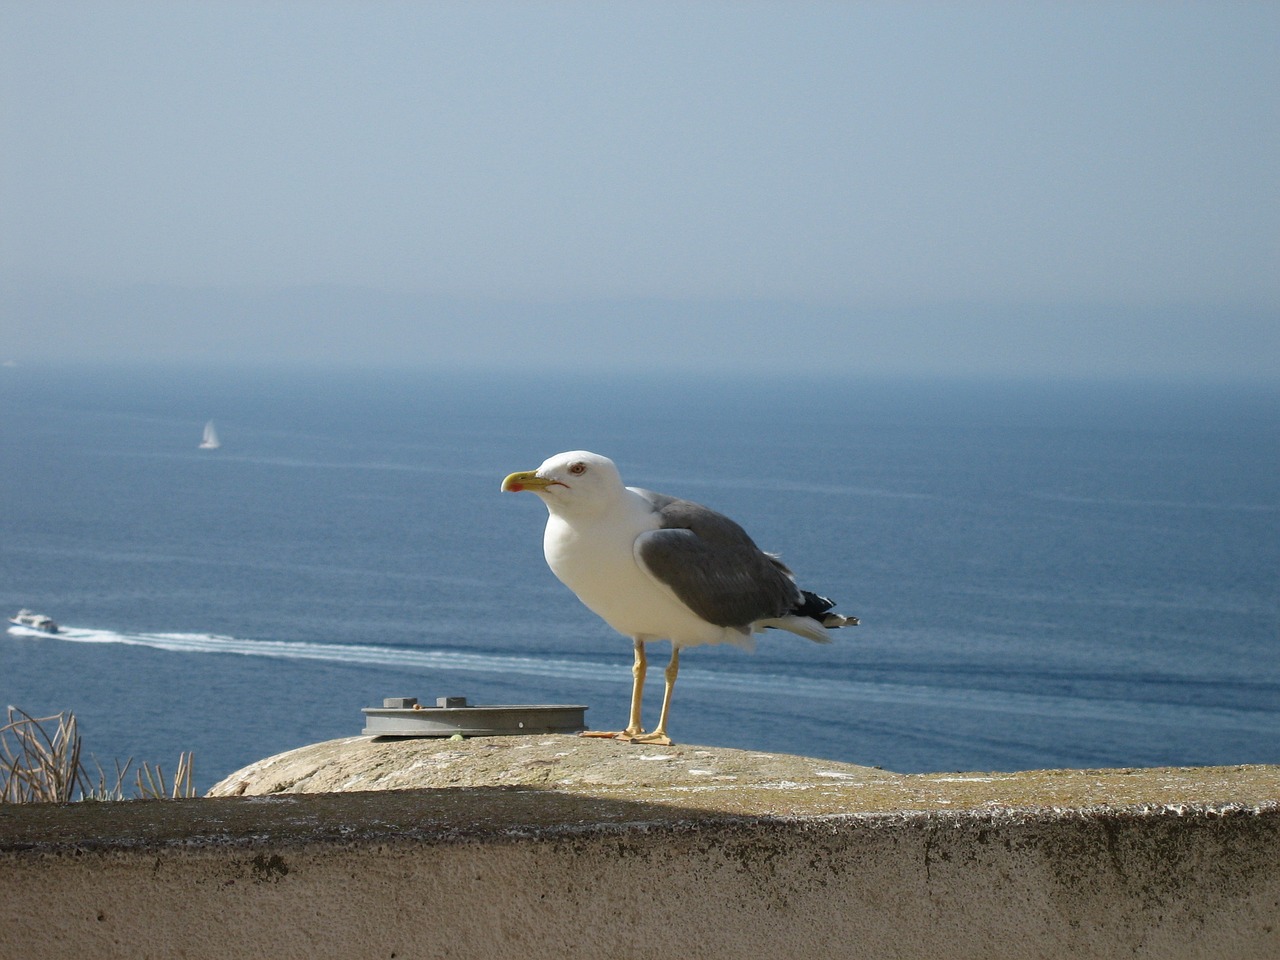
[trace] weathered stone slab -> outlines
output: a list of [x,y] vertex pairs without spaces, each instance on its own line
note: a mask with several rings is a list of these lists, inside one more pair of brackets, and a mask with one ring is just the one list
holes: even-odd
[[904,775],[873,768],[813,758],[700,746],[653,747],[599,739],[549,735],[545,736],[381,741],[362,736],[318,743],[259,761],[225,778],[211,790],[210,796],[224,796],[462,787],[534,787],[582,795],[658,803],[673,808],[714,809],[727,814],[811,816],[912,811],[1176,807],[1205,804],[1248,808],[1280,800],[1280,767],[1263,766],[1041,771]]
[[461,741],[332,741],[271,758],[228,777],[215,791],[240,795],[193,800],[0,806],[0,956],[22,959],[269,956],[276,960],[406,956],[532,960],[601,957],[947,958],[951,960],[1112,960],[1276,960],[1280,948],[1280,768],[1254,767],[905,775],[812,759],[688,746],[660,748],[548,735]]

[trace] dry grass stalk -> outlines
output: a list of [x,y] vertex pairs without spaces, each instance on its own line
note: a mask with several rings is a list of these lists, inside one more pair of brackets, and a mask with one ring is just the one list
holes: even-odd
[[[81,743],[74,714],[60,714],[38,719],[11,705],[7,710],[7,722],[0,730],[0,765],[0,802],[66,802],[72,800],[79,789],[83,793],[84,771],[80,758]],[[45,727],[55,721],[58,725],[51,735]]]
[[[77,799],[110,801],[127,799],[123,789],[133,758],[122,764],[116,760],[114,781],[94,758],[98,774],[95,784],[81,760],[82,746],[74,713],[35,718],[17,708],[9,706],[7,724],[0,728],[0,802],[66,802]],[[134,797],[149,799],[185,798],[197,796],[193,780],[194,766],[192,753],[181,753],[172,784],[167,786],[162,768],[144,763],[136,773]],[[51,735],[46,727],[56,721],[58,725]]]
[[126,799],[124,792],[124,783],[129,769],[133,762],[132,757],[122,765],[119,760],[114,761],[115,770],[114,781],[108,781],[108,776],[95,756],[94,763],[98,770],[97,784],[86,790],[82,799],[100,801],[117,801]]
[[137,797],[153,799],[177,799],[197,796],[192,779],[194,771],[193,754],[186,752],[180,754],[171,788],[166,786],[163,770],[158,763],[152,770],[149,764],[143,763],[136,776]]

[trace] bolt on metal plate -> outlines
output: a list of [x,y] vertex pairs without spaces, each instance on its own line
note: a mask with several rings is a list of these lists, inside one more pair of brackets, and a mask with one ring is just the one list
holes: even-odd
[[426,737],[523,735],[557,733],[579,733],[587,729],[584,716],[587,707],[583,705],[469,705],[465,697],[442,697],[437,699],[435,707],[423,707],[415,697],[384,698],[383,706],[361,708],[366,720],[362,735],[380,737]]

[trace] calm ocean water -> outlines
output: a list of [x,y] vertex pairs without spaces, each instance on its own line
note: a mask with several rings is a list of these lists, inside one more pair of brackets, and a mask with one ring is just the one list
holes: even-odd
[[[361,709],[390,696],[464,695],[479,703],[583,703],[593,728],[621,725],[629,696],[630,644],[581,607],[545,568],[540,547],[545,511],[535,498],[499,494],[500,478],[564,449],[588,448],[615,458],[627,482],[702,501],[739,519],[763,547],[781,552],[804,583],[864,620],[825,647],[779,632],[761,638],[756,652],[698,647],[683,657],[671,728],[678,741],[807,754],[903,771],[1280,762],[1280,393],[1262,388],[857,382],[763,383],[390,373],[5,368],[0,371],[0,612],[31,606],[71,628],[61,639],[0,632],[0,700],[37,714],[75,710],[89,751],[106,766],[129,757],[171,767],[181,750],[194,750],[201,789],[249,761],[307,743],[360,732]],[[216,420],[223,448],[197,451],[204,422]],[[653,670],[648,705],[656,712],[661,670]]]

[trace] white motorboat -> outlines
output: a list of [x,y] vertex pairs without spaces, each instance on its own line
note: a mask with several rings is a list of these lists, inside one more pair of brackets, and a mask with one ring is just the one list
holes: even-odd
[[54,634],[59,633],[59,627],[53,619],[43,614],[38,614],[26,609],[22,609],[13,617],[9,618],[10,623],[47,633]]

